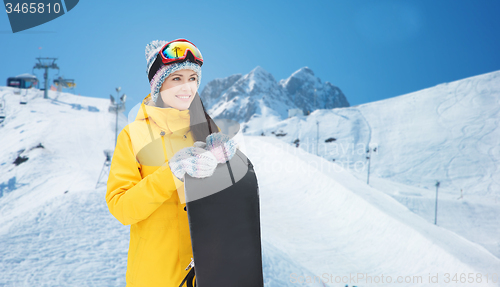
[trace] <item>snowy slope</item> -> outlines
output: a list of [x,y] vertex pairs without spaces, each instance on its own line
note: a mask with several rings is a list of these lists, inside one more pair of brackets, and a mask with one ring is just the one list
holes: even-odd
[[[37,90],[28,91],[28,105],[19,105],[20,95],[13,95],[13,89],[0,86],[0,98],[6,99],[7,117],[0,129],[1,146],[0,164],[0,286],[124,286],[130,227],[121,225],[109,212],[104,199],[106,191],[105,184],[95,188],[105,159],[103,150],[114,147],[115,115],[108,112],[109,100],[76,96],[72,94],[49,92],[49,99],[43,99],[43,94]],[[291,272],[300,276],[313,276],[311,272],[274,247],[272,241],[263,241],[264,271],[266,286],[282,286]],[[120,130],[128,121],[122,113],[119,118]],[[28,159],[18,165],[12,163],[19,157]],[[310,286],[324,286],[318,283]]]
[[[263,221],[263,239],[272,239],[276,246],[319,276],[332,278],[361,274],[374,277],[391,276],[393,283],[397,280],[397,276],[423,278],[419,283],[399,284],[395,286],[445,286],[446,273],[497,274],[500,267],[500,261],[483,247],[438,226],[431,224],[412,212],[384,193],[367,185],[336,164],[315,156],[270,137],[246,137],[246,146],[249,151],[248,156],[254,162],[260,186]],[[389,286],[392,284],[371,284],[365,280],[343,282],[358,286]],[[451,286],[500,286],[492,283],[490,277],[490,284],[484,282],[470,285],[451,282]],[[440,285],[428,282],[429,273],[433,276],[439,273]]]
[[[384,183],[374,179],[374,187],[366,185],[363,176],[334,163],[278,140],[269,130],[265,132],[271,137],[245,137],[245,148],[255,167],[260,186],[261,201],[264,271],[266,286],[414,286],[462,286],[458,283],[444,284],[446,274],[482,274],[483,282],[465,286],[500,286],[492,281],[491,275],[500,269],[500,260],[482,246],[442,227],[433,225],[404,206],[386,193],[408,196],[411,192],[389,180]],[[26,106],[19,105],[19,96],[12,96],[9,88],[2,88],[1,95],[7,100],[9,117],[0,129],[0,137],[5,140],[0,159],[0,179],[2,195],[0,201],[0,286],[124,286],[129,227],[120,224],[108,211],[104,199],[105,187],[94,188],[104,160],[102,150],[114,145],[114,116],[107,111],[108,100],[61,94],[56,101],[41,99],[41,94],[28,94],[29,102]],[[342,280],[358,273],[373,277],[390,276],[395,281],[399,277],[423,281],[404,284],[385,284],[363,281],[335,282],[336,277]],[[316,125],[313,117],[329,117],[328,111],[321,111],[301,120],[301,136],[314,134]],[[473,205],[477,215],[487,217],[493,206]],[[21,148],[26,149],[20,155],[30,158],[16,167],[13,163]],[[439,275],[441,285],[428,282],[429,275]],[[355,133],[360,129],[351,123],[351,132],[358,141],[365,139]],[[125,116],[120,114],[120,127],[127,123]],[[487,231],[479,228],[474,232],[491,236]],[[301,147],[306,146],[306,140],[301,140]],[[31,149],[41,143],[45,147]],[[490,276],[488,283],[485,278],[486,273]],[[358,127],[364,122],[358,120]],[[315,282],[308,284],[312,277]]]
[[[319,154],[329,160],[334,160],[353,170],[357,162],[359,171],[365,163],[365,149],[370,145],[379,147],[371,163],[371,173],[377,176],[410,185],[432,189],[437,179],[441,182],[441,188],[454,191],[457,196],[462,188],[464,193],[488,196],[493,199],[500,194],[500,71],[477,76],[396,97],[352,107],[327,110],[318,110],[308,117],[294,117],[279,123],[272,127],[253,126],[248,129],[247,134],[260,135],[263,131],[267,136],[273,132],[286,135],[279,137],[290,144],[299,138],[301,147],[310,152],[316,154],[316,143],[317,129],[319,126]],[[329,138],[335,138],[331,143],[324,142]]]
[[[439,195],[437,219],[437,225],[446,228],[471,241],[481,245],[498,258],[500,258],[500,228],[498,228],[500,220],[500,200],[489,200],[482,197],[475,197],[464,195],[463,197],[453,194],[441,193]],[[370,186],[378,190],[386,193],[429,222],[434,224],[435,218],[435,190],[430,190],[422,188],[410,186],[385,179],[372,176],[370,178]],[[362,175],[354,173],[355,176],[364,181],[366,180],[366,175]]]
[[435,182],[440,180],[439,197],[438,225],[449,229],[485,247],[496,256],[500,258],[500,184],[500,71],[498,71],[445,84],[397,97],[353,107],[328,110],[318,110],[307,117],[294,117],[278,123],[271,127],[256,125],[249,127],[247,134],[259,135],[263,133],[280,139],[294,146],[298,143],[300,148],[336,163],[366,182],[368,167],[366,152],[367,147],[377,147],[377,152],[372,152],[370,164],[370,185],[387,193],[430,222],[434,223],[435,193]]
[[[104,160],[103,150],[113,148],[114,134],[107,131],[114,130],[114,115],[108,112],[108,101],[103,99],[80,97],[71,94],[61,93],[58,97],[56,92],[49,91],[51,99],[43,100],[43,93],[32,90],[28,95],[28,101],[26,105],[19,105],[19,95],[12,94],[12,89],[4,88],[1,96],[5,100],[7,108],[7,117],[0,129],[2,141],[2,151],[0,155],[1,181],[2,186],[0,190],[0,216],[2,220],[0,231],[9,228],[16,218],[29,215],[32,208],[39,206],[62,194],[66,191],[76,191],[81,190],[84,183],[92,182],[96,183]],[[17,157],[28,159],[17,166],[13,163]]]

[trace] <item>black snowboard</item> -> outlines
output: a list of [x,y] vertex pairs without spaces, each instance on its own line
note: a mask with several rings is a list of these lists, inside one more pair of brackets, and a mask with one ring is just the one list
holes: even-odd
[[202,179],[185,176],[185,188],[187,209],[191,235],[197,287],[218,287],[222,286],[257,287],[263,286],[259,202],[258,183],[252,164],[242,152],[238,150],[233,158],[227,163],[218,165],[212,177]]

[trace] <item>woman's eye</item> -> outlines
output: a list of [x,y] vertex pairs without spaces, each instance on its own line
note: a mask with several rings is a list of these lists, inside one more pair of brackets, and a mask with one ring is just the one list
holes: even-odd
[[194,77],[191,78],[192,81],[196,81],[196,78]]
[[177,81],[175,80],[180,80],[180,78],[178,77],[176,77],[171,80]]

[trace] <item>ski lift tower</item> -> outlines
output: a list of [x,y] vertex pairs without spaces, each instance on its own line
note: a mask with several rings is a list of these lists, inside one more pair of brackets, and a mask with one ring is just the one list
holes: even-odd
[[107,150],[109,149],[105,150],[104,151],[105,157],[105,161],[98,180],[95,187],[96,189],[102,185],[106,185],[107,181],[108,180],[106,180],[109,173],[111,162],[113,154],[113,150]]
[[35,59],[39,60],[38,61],[33,68],[34,69],[43,69],[45,70],[44,77],[45,84],[44,95],[44,99],[48,99],[48,69],[58,69],[59,71],[59,68],[55,62],[58,58],[42,58],[40,57]]
[[[117,141],[118,118],[118,113],[125,111],[125,106],[126,96],[124,93],[120,98],[120,102],[115,102],[114,96],[110,95],[110,99],[111,103],[109,107],[109,112],[116,112],[116,117],[115,140],[115,146]],[[96,188],[105,183],[103,181],[109,173],[111,162],[112,157],[114,150],[103,150],[106,158],[97,183]],[[121,89],[119,86],[116,90],[118,96]]]
[[[115,112],[116,114],[116,118],[115,137],[115,146],[117,142],[118,118],[118,114],[119,112],[123,112],[125,110],[125,106],[126,96],[124,93],[120,98],[120,102],[115,102],[114,96],[110,95],[111,106],[110,104],[109,108],[109,112]],[[119,88],[116,88],[117,94],[117,98],[119,95],[120,90],[121,92],[121,87],[117,87]]]

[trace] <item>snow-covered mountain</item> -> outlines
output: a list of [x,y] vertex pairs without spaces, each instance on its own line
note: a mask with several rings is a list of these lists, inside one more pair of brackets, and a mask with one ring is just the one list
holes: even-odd
[[500,71],[498,71],[445,84],[400,96],[357,106],[316,111],[309,116],[295,117],[283,121],[271,127],[252,126],[247,130],[248,135],[272,134],[290,144],[297,143],[306,150],[354,170],[363,168],[367,163],[365,159],[367,146],[378,147],[371,160],[371,173],[376,176],[415,186],[433,188],[436,180],[440,181],[440,187],[458,192],[462,189],[466,194],[478,194],[486,196],[500,196]]
[[[400,96],[353,107],[318,110],[308,116],[294,117],[277,123],[273,126],[255,124],[248,127],[247,134],[272,136],[292,145],[336,163],[340,169],[349,170],[360,179],[366,182],[369,166],[370,170],[370,185],[384,191],[430,222],[434,224],[436,185],[439,180],[439,199],[438,224],[482,245],[495,255],[500,258],[500,229],[496,227],[500,221],[500,71],[498,71],[445,84]],[[370,162],[366,160],[368,146],[372,149]],[[477,208],[486,212],[480,215],[476,214]]]
[[340,89],[329,82],[322,83],[320,79],[315,76],[312,70],[307,67],[304,67],[295,72],[286,80],[280,80],[280,85],[287,93],[292,100],[296,107],[301,108],[304,112],[309,111],[311,112],[317,109],[329,109],[341,107],[349,107],[349,104],[346,98]]
[[[498,278],[500,246],[500,200],[496,203],[498,189],[470,191],[466,189],[461,200],[452,184],[463,172],[480,170],[481,179],[489,182],[478,186],[494,188],[498,174],[498,103],[500,72],[495,72],[382,101],[352,107],[317,110],[310,115],[281,120],[278,109],[259,115],[262,122],[249,120],[244,138],[245,151],[254,165],[259,182],[265,286],[498,286]],[[0,158],[0,286],[124,286],[129,230],[110,215],[105,202],[105,186],[96,186],[105,158],[102,150],[113,147],[115,116],[108,112],[109,100],[49,92],[49,101],[36,90],[29,91],[27,105],[19,105],[19,96],[2,86],[0,95],[7,103],[6,120],[0,128],[2,147]],[[256,85],[267,73],[256,68],[251,75],[235,76],[219,89],[226,95],[240,81],[267,107],[272,104],[264,92],[275,86],[270,79],[265,89]],[[437,226],[433,224],[434,188],[429,172],[433,172],[442,182]],[[372,153],[370,185],[366,184],[366,167],[365,150],[367,146],[378,148]],[[464,156],[476,156],[478,161],[468,161],[466,170],[450,163]],[[473,274],[476,281],[463,284],[461,274]],[[119,127],[128,123],[124,115],[119,116]],[[420,187],[412,185],[412,178],[421,178]],[[278,122],[269,129],[270,118]],[[456,273],[459,281],[451,281]],[[480,155],[486,151],[488,159]]]
[[209,82],[200,95],[213,118],[228,118],[242,123],[246,123],[262,118],[269,120],[279,121],[288,118],[288,109],[301,109],[305,113],[321,108],[347,107],[349,104],[340,89],[329,82],[322,83],[320,79],[314,76],[313,71],[306,67],[300,69],[292,74],[288,79],[277,82],[273,76],[258,65],[249,73],[243,76],[239,74]]
[[235,84],[235,82],[239,80],[242,76],[241,74],[236,74],[225,78],[213,80],[206,84],[204,88],[201,92],[200,96],[203,100],[206,109],[208,109],[214,105],[214,104],[220,100],[220,96],[224,94],[229,88]]

